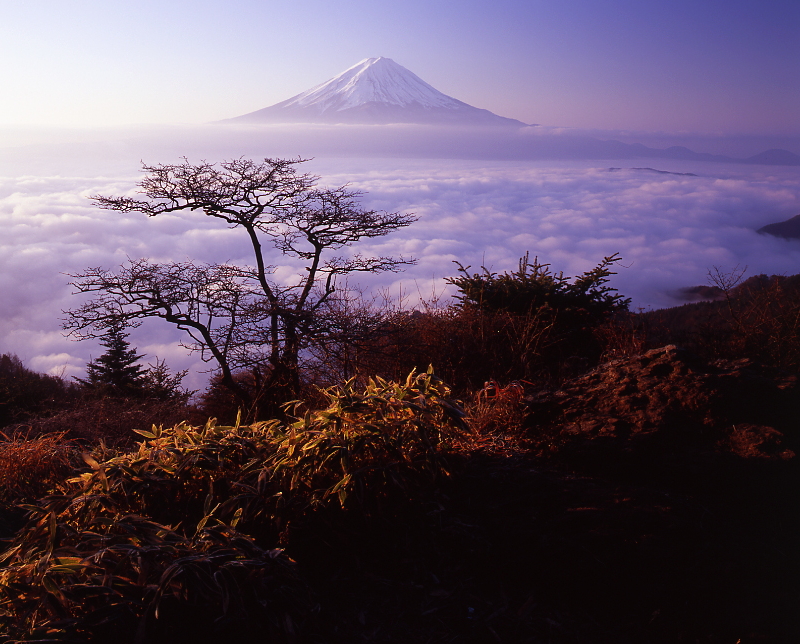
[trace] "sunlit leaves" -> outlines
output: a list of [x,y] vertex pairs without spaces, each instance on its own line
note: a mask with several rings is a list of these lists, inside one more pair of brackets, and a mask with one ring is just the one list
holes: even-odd
[[273,641],[290,641],[308,608],[308,597],[291,561],[279,550],[261,544],[275,538],[280,527],[322,506],[361,509],[369,514],[389,499],[408,498],[428,489],[449,472],[450,442],[465,430],[464,414],[445,385],[430,371],[411,375],[401,384],[376,378],[360,388],[354,380],[324,391],[329,403],[323,410],[306,410],[288,424],[273,420],[250,425],[218,426],[213,420],[200,427],[185,424],[136,431],[144,439],[129,453],[109,454],[101,449],[83,455],[87,470],[63,482],[57,493],[26,506],[28,521],[0,560],[0,635],[8,639],[80,640],[100,625],[119,642],[147,641],[139,634],[156,632],[184,607],[195,607],[206,620],[248,620]]
[[362,391],[353,379],[325,391],[329,404],[325,409],[304,415],[293,423],[274,457],[274,475],[289,494],[305,494],[311,504],[321,504],[334,497],[343,507],[350,503],[367,511],[377,508],[384,497],[408,496],[448,473],[447,464],[448,440],[466,429],[463,411],[450,397],[449,388],[430,371],[424,374],[411,373],[403,384],[389,382],[379,378],[371,379]]

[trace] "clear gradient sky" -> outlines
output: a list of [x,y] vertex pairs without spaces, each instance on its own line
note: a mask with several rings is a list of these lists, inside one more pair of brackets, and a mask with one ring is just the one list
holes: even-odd
[[0,125],[115,125],[149,123],[198,123],[236,116],[276,103],[324,81],[366,57],[388,56],[440,90],[470,104],[530,123],[587,128],[731,134],[800,134],[800,0],[321,0],[137,0],[0,0]]

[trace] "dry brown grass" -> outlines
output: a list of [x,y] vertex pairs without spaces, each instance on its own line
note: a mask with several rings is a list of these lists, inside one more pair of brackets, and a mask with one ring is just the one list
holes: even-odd
[[481,436],[489,434],[502,434],[508,436],[518,435],[522,426],[523,406],[519,399],[479,399],[467,406],[467,419],[473,432]]
[[505,386],[491,380],[484,388],[474,395],[465,406],[466,416],[471,432],[463,437],[462,443],[457,446],[465,453],[479,453],[509,456],[520,451],[520,438],[523,434],[525,417],[524,388],[528,381],[513,381]]
[[77,402],[70,408],[48,417],[35,418],[10,429],[29,436],[59,435],[91,445],[95,445],[102,441],[109,445],[130,445],[140,438],[133,430],[138,429],[148,430],[153,425],[173,425],[185,420],[192,414],[192,410],[179,402],[169,401],[159,401],[109,397],[98,399],[88,398]]
[[63,433],[44,434],[32,438],[19,432],[10,436],[1,433],[0,450],[0,503],[8,504],[29,501],[44,495],[78,467],[80,452],[73,444],[66,440]]
[[325,355],[326,364],[335,365],[331,371],[365,379],[375,374],[390,379],[400,379],[413,369],[424,371],[431,363],[436,369],[437,375],[445,380],[460,397],[480,389],[487,380],[492,378],[506,382],[516,379],[532,379],[548,362],[545,357],[557,349],[558,339],[553,338],[553,325],[541,315],[523,316],[444,306],[431,305],[420,311],[399,312],[389,320],[371,340],[349,348],[346,369],[339,355]]
[[594,335],[603,350],[599,361],[603,362],[619,358],[635,356],[644,352],[647,347],[647,329],[640,316],[634,313],[620,312],[609,318],[595,328]]

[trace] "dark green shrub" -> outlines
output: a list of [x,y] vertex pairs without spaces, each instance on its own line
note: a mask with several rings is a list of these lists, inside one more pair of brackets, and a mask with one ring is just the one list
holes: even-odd
[[520,259],[518,271],[496,274],[483,267],[482,272],[470,274],[467,267],[459,266],[460,276],[447,280],[460,290],[456,296],[461,312],[478,316],[481,326],[479,334],[489,353],[499,355],[511,348],[509,360],[514,366],[504,374],[500,371],[507,363],[494,361],[496,371],[485,376],[501,380],[541,377],[558,378],[574,375],[573,371],[590,366],[599,359],[604,350],[594,331],[613,314],[627,310],[630,300],[621,296],[608,283],[613,267],[621,258],[616,254],[606,257],[594,268],[571,280],[560,273],[552,273],[548,264],[540,264],[537,257],[531,262],[527,254]]
[[481,273],[469,274],[469,268],[457,263],[461,276],[447,279],[461,291],[455,297],[464,308],[474,307],[485,312],[505,312],[517,315],[534,315],[541,311],[546,311],[563,326],[581,325],[599,320],[613,312],[627,309],[631,299],[623,298],[614,288],[607,286],[610,276],[615,274],[610,268],[622,259],[616,254],[604,258],[595,268],[577,277],[571,282],[561,273],[550,272],[550,264],[540,264],[537,258],[530,262],[528,253],[520,260],[518,270],[510,273],[495,274],[483,266]]
[[549,266],[523,256],[516,272],[497,274],[484,268],[482,273],[469,274],[468,267],[459,266],[461,275],[448,280],[459,289],[454,306],[431,306],[411,312],[398,312],[388,316],[369,340],[349,347],[348,366],[356,374],[379,374],[387,378],[396,378],[412,369],[435,363],[438,372],[463,396],[473,394],[491,379],[505,383],[516,380],[559,380],[591,366],[609,351],[609,344],[621,341],[632,345],[633,335],[608,325],[610,320],[625,313],[630,302],[607,285],[613,267],[620,259],[616,254],[605,258],[597,267],[572,280],[551,272]]

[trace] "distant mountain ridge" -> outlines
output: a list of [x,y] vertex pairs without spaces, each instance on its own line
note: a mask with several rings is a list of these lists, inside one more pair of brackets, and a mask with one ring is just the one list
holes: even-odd
[[684,159],[744,163],[759,165],[777,165],[800,166],[800,156],[783,149],[771,149],[750,157],[743,159],[734,158],[721,155],[695,152],[683,146],[673,146],[659,151],[664,158]]
[[761,234],[767,234],[788,239],[800,239],[800,214],[787,220],[766,225],[756,231]]
[[745,159],[743,162],[748,163],[764,165],[781,165],[800,166],[800,156],[797,155],[787,150],[774,148]]
[[279,103],[223,122],[260,123],[347,123],[370,124],[407,123],[426,124],[489,125],[524,127],[526,123],[497,115],[487,110],[474,107],[440,92],[413,73],[388,57],[366,58],[330,80]]
[[[800,166],[800,156],[784,149],[771,149],[746,159],[699,152],[680,146],[658,149],[638,143],[624,143],[617,140],[605,140],[583,135],[549,135],[530,125],[470,105],[441,92],[389,57],[366,58],[331,79],[306,91],[269,107],[218,122],[222,124],[269,124],[386,125],[455,126],[438,129],[434,137],[428,129],[419,135],[409,131],[399,138],[388,132],[370,131],[366,137],[369,148],[382,145],[393,154],[406,153],[416,146],[419,153],[483,158],[487,151],[503,158],[583,158],[616,159],[648,158],[767,165]],[[325,134],[331,141],[344,136],[343,146],[351,150],[359,145],[354,139],[353,131],[334,133],[335,127]],[[536,136],[516,136],[534,132]]]

